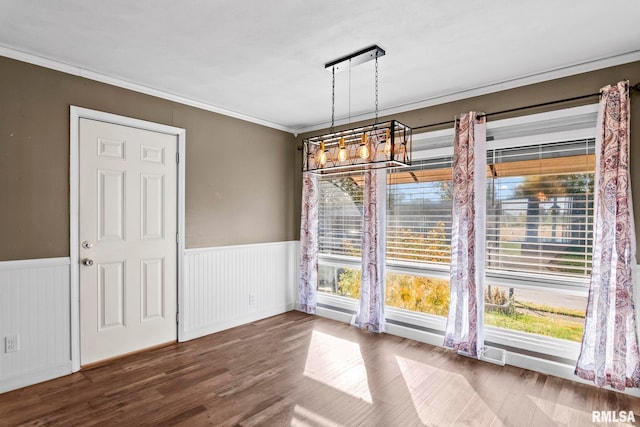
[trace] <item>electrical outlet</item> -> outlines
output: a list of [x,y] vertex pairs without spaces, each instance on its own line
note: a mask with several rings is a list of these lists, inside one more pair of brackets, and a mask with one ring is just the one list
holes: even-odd
[[253,306],[254,304],[255,306],[255,294],[251,293],[249,295],[249,305]]
[[14,335],[12,336],[6,336],[5,339],[5,353],[9,353],[18,351],[19,349],[19,339],[18,335]]

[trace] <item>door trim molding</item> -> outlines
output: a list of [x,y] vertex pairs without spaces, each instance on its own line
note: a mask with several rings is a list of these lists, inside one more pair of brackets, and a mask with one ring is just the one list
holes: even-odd
[[71,359],[73,372],[80,370],[80,334],[79,267],[80,263],[78,243],[79,229],[79,120],[82,118],[94,120],[177,136],[179,161],[178,165],[177,184],[177,229],[178,233],[177,252],[177,272],[178,296],[176,309],[179,313],[178,324],[178,341],[183,341],[184,334],[182,330],[184,314],[178,308],[183,307],[184,281],[185,225],[185,151],[186,133],[185,129],[80,107],[71,105],[70,110],[70,258],[71,266],[70,271],[71,293]]

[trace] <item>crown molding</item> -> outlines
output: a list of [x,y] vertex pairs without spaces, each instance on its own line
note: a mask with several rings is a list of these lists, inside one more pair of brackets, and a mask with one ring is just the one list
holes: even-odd
[[[304,133],[328,128],[330,124],[329,120],[302,127],[292,127],[251,116],[221,107],[188,98],[157,89],[141,85],[100,73],[54,60],[0,45],[0,55],[13,59],[62,72],[171,101],[271,128],[291,133],[295,136]],[[527,75],[503,81],[489,83],[485,85],[440,95],[414,102],[395,106],[388,108],[380,109],[379,116],[386,116],[460,100],[565,77],[623,64],[640,61],[640,50],[626,53]],[[375,113],[371,112],[334,121],[336,126],[344,125],[349,123],[373,119]]]
[[[579,63],[568,66],[527,75],[516,78],[498,82],[493,82],[479,87],[471,88],[440,95],[422,100],[379,110],[379,116],[386,116],[451,102],[524,86],[552,80],[633,62],[640,61],[640,50],[635,51],[596,60]],[[300,134],[329,128],[330,120],[312,125],[296,128],[295,133]],[[350,123],[373,119],[375,114],[372,112],[364,114],[350,117]],[[336,119],[335,126],[349,124],[349,119]],[[600,88],[593,88],[594,92]]]
[[293,128],[277,123],[244,114],[218,106],[191,99],[168,92],[138,84],[61,62],[29,53],[24,52],[0,45],[0,55],[9,58],[58,71],[96,81],[118,87],[193,107],[275,129],[295,134],[297,132]]

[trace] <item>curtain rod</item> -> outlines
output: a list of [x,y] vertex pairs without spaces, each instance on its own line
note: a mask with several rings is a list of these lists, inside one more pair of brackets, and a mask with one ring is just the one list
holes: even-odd
[[[487,117],[509,113],[529,109],[547,106],[562,103],[584,99],[601,95],[600,92],[596,93],[563,99],[536,104],[520,107],[489,113],[479,115],[479,117]],[[454,124],[456,119],[451,120],[422,126],[412,127],[412,130],[421,129],[445,125]],[[630,92],[637,91],[635,92],[640,92],[640,83],[630,86]]]

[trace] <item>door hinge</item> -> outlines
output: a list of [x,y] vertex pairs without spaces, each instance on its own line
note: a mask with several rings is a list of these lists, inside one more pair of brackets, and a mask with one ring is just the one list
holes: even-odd
[[176,152],[176,163],[179,163],[179,154],[180,153]]
[[180,234],[176,233],[176,244],[179,244],[179,235]]
[[178,325],[179,321],[179,314],[180,313],[176,312],[176,322]]

